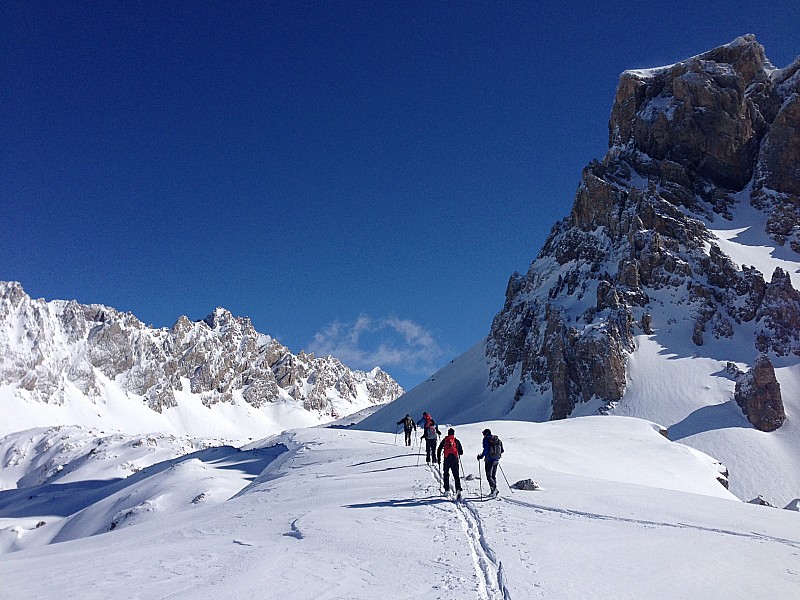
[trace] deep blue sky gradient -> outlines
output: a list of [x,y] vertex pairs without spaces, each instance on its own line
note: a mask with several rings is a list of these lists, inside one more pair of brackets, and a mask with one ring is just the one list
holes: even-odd
[[369,369],[377,361],[409,388],[484,337],[503,302],[508,276],[528,268],[554,223],[569,213],[582,168],[607,150],[609,114],[618,77],[624,69],[666,65],[733,40],[736,36],[754,32],[777,67],[787,66],[800,52],[800,2],[352,2],[100,2],[3,2],[0,11],[0,280],[19,280],[31,296],[111,305],[156,326],[170,326],[181,313],[198,320],[220,305],[251,318],[259,331],[277,337],[292,350],[337,351],[350,366]]

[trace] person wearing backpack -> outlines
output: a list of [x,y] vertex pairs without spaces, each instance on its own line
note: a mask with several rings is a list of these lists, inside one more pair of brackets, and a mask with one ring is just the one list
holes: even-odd
[[477,456],[478,460],[484,459],[486,477],[490,487],[490,496],[498,496],[496,475],[500,459],[504,450],[502,442],[497,435],[492,435],[491,430],[487,428],[483,432],[483,452]]
[[432,417],[426,413],[423,413],[424,419],[423,434],[421,439],[424,439],[426,443],[426,463],[436,462],[436,444],[441,433]]
[[447,435],[440,443],[437,450],[437,461],[441,461],[442,453],[444,457],[443,469],[444,473],[444,485],[445,495],[449,492],[449,474],[452,470],[456,496],[456,500],[460,500],[462,491],[459,472],[459,458],[463,453],[463,449],[459,440],[455,438],[455,430],[451,428],[447,431]]
[[424,426],[429,422],[427,421],[431,420],[431,416],[426,412],[422,412],[422,417],[417,423],[418,426],[424,429]]
[[408,413],[404,418],[397,422],[398,425],[403,424],[404,428],[405,438],[405,446],[412,446],[412,428],[415,432],[417,428],[416,424]]

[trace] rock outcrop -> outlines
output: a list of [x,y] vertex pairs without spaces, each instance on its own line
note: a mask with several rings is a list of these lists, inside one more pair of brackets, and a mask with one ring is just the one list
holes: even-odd
[[772,363],[766,355],[760,355],[752,369],[737,380],[734,398],[751,424],[761,431],[770,432],[780,428],[786,417],[781,395],[780,385],[777,381]]
[[32,300],[17,282],[0,282],[0,384],[17,386],[17,394],[34,401],[58,404],[64,401],[68,388],[75,388],[90,399],[100,396],[103,386],[115,386],[144,402],[153,410],[160,413],[175,406],[177,392],[191,392],[206,406],[236,402],[238,397],[255,408],[280,401],[294,402],[309,410],[330,417],[342,416],[370,405],[391,402],[404,391],[388,374],[378,368],[370,372],[353,371],[331,356],[319,357],[301,352],[296,355],[272,337],[257,332],[247,317],[235,317],[227,310],[218,308],[203,320],[194,322],[182,315],[171,328],[154,329],[146,326],[134,316],[102,305],[83,305],[73,301]]
[[[489,387],[498,388],[519,376],[515,402],[531,396],[551,398],[551,419],[569,416],[578,404],[594,399],[611,407],[625,393],[627,356],[634,350],[634,335],[684,331],[673,315],[689,320],[686,337],[699,349],[710,340],[736,339],[751,350],[753,362],[761,353],[795,360],[800,356],[800,297],[787,272],[762,273],[752,266],[735,264],[721,248],[711,230],[711,223],[731,220],[741,206],[750,205],[761,215],[763,232],[800,259],[800,58],[786,69],[775,69],[753,36],[744,36],[725,46],[668,67],[622,73],[609,121],[609,150],[604,158],[585,167],[570,216],[554,226],[543,248],[525,275],[515,273],[509,281],[504,307],[495,318],[487,342],[487,358],[491,364]],[[780,427],[782,420],[772,415],[765,420]]]

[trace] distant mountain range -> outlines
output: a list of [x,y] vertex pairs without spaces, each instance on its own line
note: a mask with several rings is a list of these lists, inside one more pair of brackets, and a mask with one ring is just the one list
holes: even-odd
[[744,36],[726,45],[667,67],[622,73],[610,117],[608,154],[584,169],[570,216],[557,223],[526,274],[512,274],[506,292],[506,299],[485,340],[393,404],[366,419],[358,427],[390,429],[400,415],[428,410],[441,422],[464,423],[495,419],[543,421],[598,413],[637,416],[666,426],[670,438],[707,452],[729,467],[731,490],[746,500],[759,494],[783,505],[800,494],[800,253],[800,57],[785,69],[774,68],[753,36]]
[[233,438],[262,437],[290,427],[320,424],[396,398],[404,391],[389,375],[377,367],[369,372],[351,370],[334,357],[292,352],[272,337],[257,332],[248,318],[236,317],[221,307],[199,322],[181,316],[170,329],[148,327],[131,314],[100,305],[85,305],[72,301],[31,299],[17,282],[0,282],[0,404],[3,416],[0,435],[32,427],[76,424],[137,433],[158,431]]

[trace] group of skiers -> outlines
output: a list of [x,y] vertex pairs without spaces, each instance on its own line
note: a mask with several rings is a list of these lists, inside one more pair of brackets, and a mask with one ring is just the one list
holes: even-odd
[[[419,425],[423,432],[420,440],[425,440],[426,446],[426,463],[442,464],[444,490],[445,494],[449,494],[450,486],[450,474],[452,473],[456,495],[456,499],[460,499],[462,490],[460,478],[460,457],[463,453],[463,448],[460,441],[455,436],[454,428],[449,428],[446,435],[437,446],[437,441],[442,434],[439,430],[437,424],[428,412],[423,412],[421,419],[416,423],[408,413],[404,418],[397,422],[397,426],[403,424],[406,446],[412,446],[412,431],[416,432]],[[477,457],[478,462],[483,458],[486,477],[490,487],[489,495],[495,498],[498,494],[496,476],[500,459],[504,450],[502,441],[487,428],[483,430],[482,451]]]

